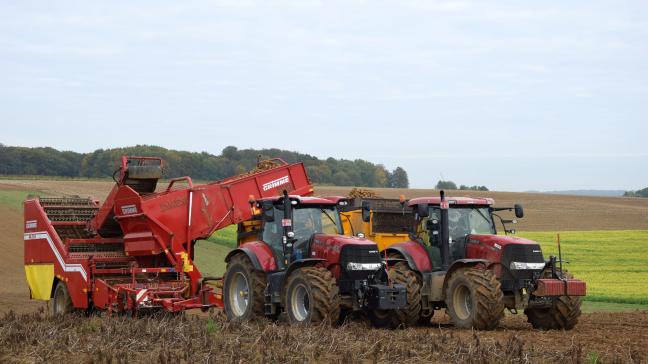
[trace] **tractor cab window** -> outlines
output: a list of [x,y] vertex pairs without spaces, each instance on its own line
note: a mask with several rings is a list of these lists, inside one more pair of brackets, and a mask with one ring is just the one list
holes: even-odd
[[417,227],[417,236],[424,244],[429,257],[432,263],[432,269],[437,270],[441,268],[440,239],[438,234],[434,234],[429,229],[429,222],[434,220],[439,221],[440,219],[440,208],[431,206],[429,210],[429,216],[421,219]]
[[[448,224],[450,239],[450,253],[453,260],[465,258],[466,240],[466,236],[470,234],[495,234],[494,225],[488,208],[476,206],[451,206],[448,211]],[[441,243],[439,235],[432,234],[428,226],[428,221],[435,220],[440,221],[440,210],[438,206],[431,206],[429,212],[429,217],[422,219],[418,227],[419,235],[427,245],[427,249],[434,267],[441,263],[440,254]]]
[[450,236],[453,241],[458,241],[470,234],[495,234],[493,221],[488,208],[486,207],[456,207],[452,206],[448,211],[449,226]]
[[[338,212],[335,206],[298,205],[293,210],[293,219],[292,224],[295,242],[293,244],[293,254],[297,257],[305,257],[308,252],[308,243],[314,234],[343,234]],[[274,213],[275,218],[273,222],[266,222],[263,228],[262,240],[271,247],[281,267],[283,263],[283,230],[282,221],[284,217],[283,210],[276,207]]]

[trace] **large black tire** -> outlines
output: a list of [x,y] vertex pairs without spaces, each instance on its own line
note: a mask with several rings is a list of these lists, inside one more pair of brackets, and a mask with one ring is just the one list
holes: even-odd
[[224,278],[223,293],[223,297],[225,312],[229,320],[235,322],[243,322],[264,317],[264,297],[266,285],[266,277],[264,272],[256,271],[247,256],[240,254],[235,256],[229,261]]
[[340,304],[339,289],[331,272],[324,268],[316,267],[305,267],[294,270],[290,275],[287,280],[284,299],[285,308],[290,324],[295,325],[307,326],[313,324],[324,322],[334,325],[338,323],[340,315]]
[[446,293],[446,300],[447,312],[455,325],[460,328],[473,328],[479,330],[491,330],[497,327],[504,314],[503,294],[500,283],[492,272],[486,269],[465,268],[454,271],[448,281]]
[[56,285],[51,304],[50,310],[53,315],[64,315],[72,312],[74,309],[69,292],[65,283],[60,280]]
[[370,320],[375,327],[388,328],[407,327],[416,325],[421,318],[421,281],[417,273],[410,269],[406,262],[401,261],[393,265],[388,271],[389,280],[391,284],[399,284],[406,287],[407,295],[407,304],[403,309],[386,311],[380,310],[369,312],[369,316]]
[[[572,330],[576,324],[581,313],[580,309],[582,301],[580,297],[561,296],[553,300],[551,307],[545,308],[527,308],[524,312],[527,316],[527,320],[535,329],[546,330]],[[573,278],[573,275],[565,271],[566,278]],[[551,272],[545,272],[545,276],[550,276]]]

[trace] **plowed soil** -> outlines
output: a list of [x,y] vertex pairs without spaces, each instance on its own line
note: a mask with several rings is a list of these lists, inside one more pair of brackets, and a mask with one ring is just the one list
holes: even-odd
[[29,291],[25,279],[23,264],[23,232],[22,228],[24,223],[21,213],[6,206],[0,204],[0,247],[2,247],[2,264],[0,264],[0,293],[0,313],[12,309],[19,312],[25,312],[34,311],[40,304],[29,299]]
[[[446,191],[446,196],[488,197],[493,198],[496,206],[509,207],[516,203],[522,203],[526,216],[522,219],[518,219],[517,229],[521,231],[578,231],[601,230],[643,230],[648,229],[648,198],[606,197],[576,196],[534,193],[466,191]],[[439,191],[430,189],[397,189],[377,188],[372,190],[384,198],[398,198],[402,193],[408,199],[419,197],[439,196]],[[347,187],[317,186],[315,191],[319,195],[337,195],[346,196],[351,189]],[[505,218],[512,218],[513,214],[509,212],[502,212],[501,216]]]
[[[525,217],[520,220],[516,228],[521,231],[575,231],[598,230],[648,230],[648,198],[601,197],[558,195],[535,193],[463,191],[447,191],[448,196],[490,197],[494,198],[497,206],[511,206],[515,203],[521,203],[525,209]],[[85,181],[63,180],[54,181],[42,180],[1,180],[0,189],[38,190],[51,195],[77,195],[85,197],[90,196],[99,200],[105,199],[114,184],[112,181]],[[402,194],[409,198],[438,195],[438,191],[431,189],[404,189],[376,188],[371,190],[386,198],[397,198]],[[316,195],[336,195],[347,196],[352,187],[316,186]],[[502,212],[503,217],[512,217],[512,213]],[[159,188],[163,188],[167,185],[161,182]]]

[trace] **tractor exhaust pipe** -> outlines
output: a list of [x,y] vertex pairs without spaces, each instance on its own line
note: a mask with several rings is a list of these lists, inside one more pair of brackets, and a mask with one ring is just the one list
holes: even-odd
[[449,205],[445,198],[445,194],[442,189],[440,192],[440,238],[441,244],[440,249],[442,266],[442,270],[447,271],[450,265],[450,249],[449,224],[448,213]]

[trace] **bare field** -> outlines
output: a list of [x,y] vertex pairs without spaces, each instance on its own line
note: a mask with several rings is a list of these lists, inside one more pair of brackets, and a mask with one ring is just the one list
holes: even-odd
[[[648,229],[648,199],[644,198],[608,197],[598,197],[509,192],[455,191],[446,191],[448,196],[489,197],[494,198],[496,206],[511,206],[515,203],[521,203],[525,211],[525,217],[519,220],[516,229],[527,231],[554,231],[621,230]],[[398,198],[402,193],[408,199],[417,197],[432,196],[438,196],[438,190],[428,189],[401,189],[378,188],[372,189],[382,197],[389,198]],[[321,195],[347,195],[351,187],[316,186],[316,194]],[[512,213],[502,212],[503,217],[508,216],[513,217]]]
[[[522,203],[525,209],[525,218],[519,220],[518,229],[527,231],[614,230],[648,229],[648,199],[637,198],[574,196],[533,193],[465,191],[448,191],[448,196],[493,197],[497,206],[511,206],[515,203]],[[105,199],[114,184],[111,180],[99,181],[55,180],[0,180],[0,189],[38,190],[51,195],[70,195],[91,196],[99,200]],[[409,198],[438,195],[438,191],[431,189],[404,189],[374,188],[381,197],[397,198],[402,194]],[[316,195],[347,195],[352,187],[316,186]],[[161,183],[159,187],[163,188],[165,184]]]
[[[519,220],[517,230],[534,231],[550,231],[621,230],[648,229],[648,199],[637,198],[574,196],[533,193],[465,191],[448,191],[449,196],[494,197],[497,206],[511,206],[515,203],[522,203],[525,209],[525,218]],[[99,200],[105,199],[114,184],[111,180],[99,181],[55,180],[0,180],[0,189],[35,190],[52,195],[71,195],[90,196]],[[409,198],[438,195],[438,191],[431,189],[401,189],[377,188],[373,190],[382,197],[397,198],[402,194]],[[347,195],[352,187],[316,186],[316,195]],[[161,183],[159,187],[163,188],[167,184]]]

